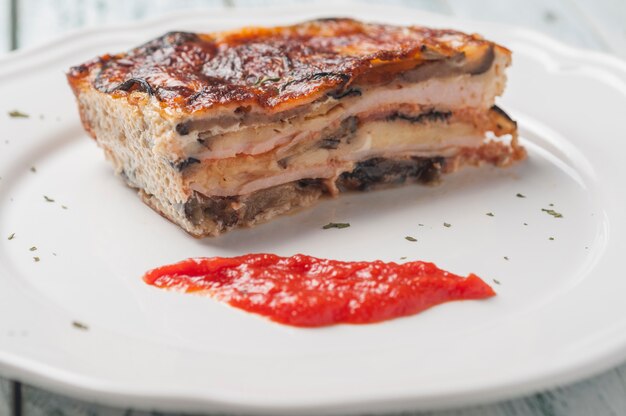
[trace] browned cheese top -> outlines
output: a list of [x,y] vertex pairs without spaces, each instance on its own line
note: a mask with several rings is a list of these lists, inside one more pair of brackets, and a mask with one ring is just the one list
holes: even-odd
[[413,26],[408,27],[363,23],[355,20],[331,18],[311,21],[291,26],[268,28],[252,27],[230,32],[203,34],[171,32],[127,52],[115,55],[106,55],[70,69],[68,78],[76,93],[89,86],[118,98],[127,97],[134,91],[142,91],[155,97],[163,108],[181,114],[200,112],[223,106],[236,106],[245,111],[247,106],[258,106],[265,110],[273,112],[315,100],[325,94],[342,95],[353,84],[373,84],[386,82],[400,72],[413,69],[426,62],[467,54],[480,47],[494,44],[476,35],[468,35],[457,31]]

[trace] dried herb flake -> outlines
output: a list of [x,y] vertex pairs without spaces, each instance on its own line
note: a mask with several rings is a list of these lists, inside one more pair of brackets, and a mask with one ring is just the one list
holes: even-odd
[[556,211],[552,209],[548,209],[542,208],[541,210],[556,218],[563,218],[563,216],[561,213],[557,212]]
[[36,251],[37,249],[37,247],[36,246],[33,246],[28,250],[32,252],[32,251]]
[[8,236],[8,240],[13,240],[15,237],[15,233],[13,233]]
[[8,113],[9,117],[14,118],[29,118],[29,115],[23,112],[17,110],[13,110]]
[[506,256],[502,257],[505,258],[503,259],[508,261],[510,259]]
[[55,200],[45,195],[43,196],[46,202],[55,202]]
[[444,222],[443,225],[445,227],[450,228],[451,226],[451,224],[449,223]]
[[34,256],[33,258],[34,262],[39,262],[40,260],[41,259],[37,256]]
[[86,325],[82,323],[77,321],[73,321],[72,324],[73,327],[77,329],[85,331],[89,329],[90,328]]
[[492,279],[495,284],[500,285],[501,283],[500,281],[496,279]]
[[486,213],[487,216],[494,217],[495,215],[491,212]]
[[331,222],[323,226],[322,229],[327,229],[336,228],[341,229],[345,228],[350,227],[350,223],[335,223]]
[[36,167],[32,166],[30,169],[31,172],[35,173],[37,172]]
[[415,242],[417,242],[417,238],[416,240],[415,238],[411,236],[407,236],[404,238],[408,241]]
[[515,195],[519,198],[526,198],[526,196],[520,193],[518,193]]

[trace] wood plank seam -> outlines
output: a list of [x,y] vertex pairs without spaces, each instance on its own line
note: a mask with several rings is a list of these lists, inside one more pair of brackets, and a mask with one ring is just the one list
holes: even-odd
[[18,0],[10,0],[10,6],[9,4],[10,14],[10,50],[14,50],[18,48],[18,30],[17,26],[18,16]]
[[11,403],[12,411],[12,416],[22,416],[23,403],[22,402],[22,386],[20,382],[16,381],[12,381],[12,405]]

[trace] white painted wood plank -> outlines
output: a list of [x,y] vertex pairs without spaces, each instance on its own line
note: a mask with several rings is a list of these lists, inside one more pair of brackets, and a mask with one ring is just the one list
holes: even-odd
[[[451,10],[448,4],[445,0],[392,0],[390,1],[388,0],[383,3],[386,5],[395,5],[413,8],[415,9],[438,13],[443,14],[450,15],[452,11]],[[379,0],[364,0],[364,2],[372,4],[379,4],[382,2]]]
[[[514,1],[492,0],[447,0],[454,14],[458,16],[479,20],[513,24],[527,27],[542,32],[571,45],[578,47],[601,50],[607,50],[607,45],[595,32],[584,17],[568,2],[564,0],[534,0]],[[598,4],[602,4],[605,0],[594,0]]]
[[622,0],[566,0],[571,2],[581,15],[585,17],[591,26],[612,52],[621,57],[626,59],[626,1]]
[[12,406],[12,394],[11,383],[9,380],[0,377],[0,415],[10,415]]
[[177,414],[170,413],[154,412],[134,411],[130,409],[116,408],[94,404],[70,398],[52,393],[30,386],[23,386],[23,416],[47,416],[51,415],[64,416],[167,416],[176,416]]
[[18,38],[20,47],[31,46],[46,41],[72,29],[122,23],[149,17],[166,15],[170,12],[187,9],[210,8],[222,8],[224,4],[223,0],[186,0],[182,1],[162,0],[107,1],[103,0],[58,0],[53,2],[46,0],[20,0],[18,18],[19,25]]
[[[384,5],[399,5],[413,8],[423,10],[445,14],[450,14],[450,9],[445,0],[385,0]],[[284,0],[280,1],[274,0],[231,0],[234,7],[265,6],[279,4],[292,4],[303,3],[303,0]],[[360,0],[364,3],[375,4],[380,4],[382,0]]]
[[10,49],[10,27],[9,0],[0,3],[0,55]]

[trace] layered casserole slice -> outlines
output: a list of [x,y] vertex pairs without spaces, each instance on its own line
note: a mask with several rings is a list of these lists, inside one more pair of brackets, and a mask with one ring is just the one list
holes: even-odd
[[116,170],[147,204],[194,236],[214,236],[238,226],[250,226],[314,202],[322,196],[408,182],[431,183],[464,165],[491,164],[504,167],[526,156],[516,137],[516,123],[493,103],[505,86],[505,69],[510,63],[510,50],[475,35],[416,26],[404,27],[333,18],[310,21],[292,26],[267,28],[255,27],[228,32],[203,34],[172,32],[125,53],[104,56],[70,69],[67,76],[76,96],[84,127],[102,148]]

